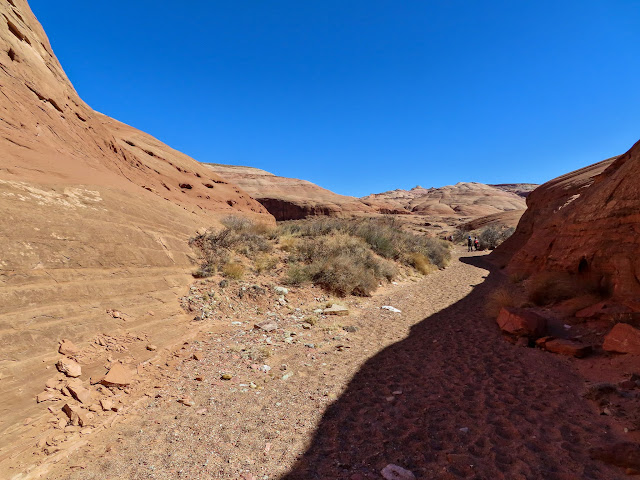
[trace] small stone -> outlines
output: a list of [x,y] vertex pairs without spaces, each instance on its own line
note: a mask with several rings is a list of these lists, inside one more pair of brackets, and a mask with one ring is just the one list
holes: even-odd
[[146,346],[146,349],[149,351],[155,351],[157,350],[157,346],[150,344]]
[[186,396],[179,399],[178,402],[186,406],[190,407],[195,405],[195,403],[193,399],[190,397]]
[[304,322],[306,323],[302,323],[302,325],[301,325],[303,329],[307,329],[305,330],[311,329],[312,325],[308,323]]
[[380,471],[385,480],[416,480],[415,476],[412,472],[394,464],[390,464]]
[[333,304],[331,307],[324,309],[323,313],[326,315],[332,315],[345,316],[349,315],[349,311],[347,307],[341,306],[342,305]]
[[635,328],[628,324],[617,323],[605,337],[603,347],[604,350],[614,352],[640,355],[640,330]]
[[65,357],[65,358],[59,360],[56,365],[57,369],[64,374],[69,377],[73,377],[73,378],[81,376],[82,372],[81,366],[73,360],[69,358]]
[[58,352],[64,355],[70,356],[74,356],[78,354],[79,352],[78,348],[70,341],[65,339],[64,339],[60,341]]
[[290,292],[289,291],[287,288],[279,286],[275,286],[274,290],[277,295],[286,295]]
[[354,333],[358,331],[358,327],[354,326],[345,326],[344,325],[343,330],[349,333]]
[[513,335],[519,337],[523,336],[537,338],[544,336],[547,326],[547,322],[545,318],[534,312],[526,309],[508,308],[501,308],[497,321],[500,328],[505,332]]
[[108,411],[112,409],[114,404],[113,400],[109,398],[104,398],[100,400],[100,405],[103,411]]
[[82,386],[68,384],[67,387],[72,396],[77,400],[82,403],[86,405],[91,404],[93,400],[91,392]]
[[398,309],[392,306],[382,306],[381,309],[387,310],[393,313],[401,313],[401,310]]
[[101,379],[99,383],[106,386],[122,387],[126,386],[130,384],[132,380],[131,372],[126,369],[123,365],[119,363],[115,363],[111,368],[107,374]]
[[204,377],[200,375],[195,377],[195,381],[199,381],[200,382],[204,381]]
[[581,358],[589,354],[592,350],[591,346],[582,344],[582,343],[575,341],[563,339],[553,339],[544,343],[544,349],[550,352],[568,356],[572,356],[577,358]]
[[78,407],[68,405],[70,404],[65,404],[61,410],[68,416],[71,421],[73,425],[86,426],[88,425],[88,418],[86,413]]
[[192,357],[193,359],[197,361],[201,361],[203,357],[202,353],[194,353]]
[[53,377],[49,379],[48,379],[46,383],[45,382],[45,387],[50,388],[55,388],[58,384],[59,382],[57,378]]
[[226,288],[228,285],[228,281],[226,280],[221,280],[219,283],[219,287],[222,288]]
[[285,381],[292,377],[293,376],[293,372],[288,372],[282,376],[282,380]]
[[234,377],[232,375],[228,373],[223,373],[220,378],[223,380],[230,380]]
[[463,427],[459,429],[460,432],[467,433],[469,432],[469,428],[467,427]]
[[263,322],[259,324],[255,324],[254,327],[256,329],[260,329],[266,332],[270,332],[277,329],[277,325],[275,323],[271,322]]

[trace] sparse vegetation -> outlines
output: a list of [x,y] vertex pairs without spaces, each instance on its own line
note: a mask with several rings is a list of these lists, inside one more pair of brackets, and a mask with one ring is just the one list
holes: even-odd
[[502,308],[518,307],[522,307],[523,300],[519,294],[513,288],[501,287],[492,291],[488,296],[485,306],[485,311],[488,316],[492,318],[496,318]]
[[602,297],[603,293],[594,279],[565,272],[543,272],[532,277],[528,280],[527,287],[527,296],[530,301],[539,306],[545,306],[555,304],[561,301],[566,300],[584,295],[591,295],[595,294]]
[[[394,222],[369,219],[353,220],[323,218],[285,223],[277,228],[255,224],[246,218],[228,217],[222,221],[224,229],[208,232],[192,239],[190,243],[201,251],[203,261],[199,269],[193,275],[197,277],[210,276],[218,272],[231,279],[241,279],[245,273],[244,264],[250,263],[254,271],[258,274],[274,270],[281,261],[286,265],[283,282],[290,285],[299,285],[310,282],[338,296],[354,295],[369,296],[382,281],[391,281],[401,269],[412,268],[422,274],[427,274],[448,264],[450,254],[447,242],[440,240],[407,232]],[[244,261],[237,261],[238,256],[245,257]]]

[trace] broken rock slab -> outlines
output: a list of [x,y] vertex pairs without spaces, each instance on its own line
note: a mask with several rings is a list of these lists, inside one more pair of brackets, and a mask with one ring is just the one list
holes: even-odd
[[93,401],[93,397],[92,392],[85,388],[79,385],[69,384],[68,383],[67,388],[73,397],[80,402],[86,405],[90,405]]
[[260,329],[266,332],[270,332],[277,329],[277,325],[275,323],[271,322],[264,322],[254,325],[255,330],[256,329]]
[[341,306],[342,305],[333,304],[332,306],[323,310],[324,315],[332,315],[345,316],[349,315],[349,311],[347,307]]
[[578,358],[582,358],[589,354],[592,350],[591,345],[586,345],[577,341],[564,339],[551,339],[546,341],[542,344],[543,348],[548,351],[554,353]]
[[545,333],[547,325],[546,319],[540,315],[530,310],[514,308],[505,308],[501,309],[497,319],[497,323],[501,330],[512,335],[520,337],[525,336],[535,338],[542,337]]
[[58,352],[61,354],[68,356],[74,356],[78,354],[79,353],[79,349],[69,340],[64,339],[60,341]]
[[64,374],[69,377],[73,377],[73,378],[81,376],[82,370],[80,365],[75,361],[69,358],[65,357],[65,358],[59,360],[56,365],[57,369]]
[[640,355],[640,331],[630,325],[622,323],[617,323],[605,337],[603,347],[604,350],[612,352],[632,354]]
[[86,426],[90,423],[89,422],[86,412],[80,408],[76,406],[72,406],[68,404],[65,404],[62,409],[62,410],[69,418],[73,425]]
[[124,387],[130,385],[132,381],[132,373],[121,364],[116,362],[111,368],[107,374],[99,381],[102,385],[110,387]]

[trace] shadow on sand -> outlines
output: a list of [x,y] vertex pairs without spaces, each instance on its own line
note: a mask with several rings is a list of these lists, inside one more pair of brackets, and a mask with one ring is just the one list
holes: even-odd
[[[588,449],[611,439],[607,427],[589,403],[579,395],[584,385],[573,372],[569,360],[540,351],[512,345],[503,339],[494,321],[482,312],[486,297],[499,281],[499,274],[493,273],[465,298],[415,325],[407,338],[390,346],[368,360],[351,381],[343,395],[327,409],[307,450],[284,479],[381,479],[381,468],[391,463],[412,471],[418,479],[539,479],[552,480],[625,478],[621,471],[590,459]],[[460,260],[477,267],[489,268],[482,257],[467,257]]]

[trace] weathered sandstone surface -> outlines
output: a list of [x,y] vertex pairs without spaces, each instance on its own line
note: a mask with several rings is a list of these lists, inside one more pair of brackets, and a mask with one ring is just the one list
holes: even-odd
[[461,182],[455,185],[426,189],[419,186],[407,191],[400,189],[372,195],[362,198],[366,201],[383,201],[416,214],[446,217],[463,217],[476,218],[508,211],[521,211],[525,209],[526,205],[523,197],[515,193],[491,186],[473,182]]
[[236,184],[258,201],[278,220],[296,220],[318,215],[335,216],[343,216],[363,214],[372,215],[381,213],[386,214],[405,214],[410,213],[401,208],[397,208],[383,201],[367,200],[337,194],[305,180],[277,176],[266,171],[250,167],[222,165],[216,164],[203,164],[208,169]]
[[[58,341],[65,337],[82,348],[93,335],[102,332],[145,332],[158,344],[175,341],[186,328],[186,318],[175,298],[186,290],[193,259],[186,240],[199,228],[209,226],[224,214],[240,213],[272,223],[273,217],[249,195],[191,159],[146,134],[91,110],[78,96],[54,54],[46,36],[25,0],[0,2],[0,226],[0,344],[0,380],[2,384],[0,395],[0,470],[10,447],[20,448],[20,437],[17,423],[34,414],[35,398],[56,368]],[[93,365],[82,365],[82,379],[93,371]],[[112,315],[113,308],[123,314]]]
[[536,189],[527,199],[528,209],[523,216],[514,235],[495,252],[494,259],[503,264],[508,264],[509,271],[529,274],[545,271],[556,271],[590,275],[601,279],[602,286],[609,288],[615,298],[626,299],[626,304],[639,307],[640,286],[640,185],[637,180],[640,173],[640,144],[636,144],[627,153],[568,174],[551,181]]

